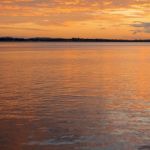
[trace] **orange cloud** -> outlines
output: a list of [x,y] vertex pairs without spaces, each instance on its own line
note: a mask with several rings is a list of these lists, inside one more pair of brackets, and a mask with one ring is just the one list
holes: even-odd
[[[43,0],[5,0],[0,2],[0,27],[1,34],[9,36],[47,36],[72,37],[77,36],[99,38],[145,38],[149,38],[150,36],[149,32],[145,32],[145,28],[139,30],[142,32],[136,32],[136,35],[132,32],[138,28],[130,25],[136,22],[149,22],[150,15],[149,14],[150,1],[148,0],[93,0]],[[116,32],[118,33],[119,30],[121,32],[116,36]],[[46,32],[44,31],[46,27]]]

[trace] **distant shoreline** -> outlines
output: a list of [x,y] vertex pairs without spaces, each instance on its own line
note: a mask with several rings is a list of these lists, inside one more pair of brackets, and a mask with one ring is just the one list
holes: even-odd
[[150,39],[146,39],[142,40],[138,39],[139,40],[131,40],[115,39],[95,39],[79,38],[72,38],[68,39],[64,38],[43,38],[39,37],[31,38],[22,38],[6,37],[0,37],[0,42],[150,42]]

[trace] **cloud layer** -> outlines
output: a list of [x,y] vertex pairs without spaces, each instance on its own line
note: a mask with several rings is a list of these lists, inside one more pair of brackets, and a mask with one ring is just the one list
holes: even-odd
[[[144,38],[150,37],[149,21],[150,15],[150,9],[149,11],[150,4],[150,0],[86,0],[5,0],[0,2],[0,27],[1,35],[31,36],[32,35],[34,36],[71,37],[77,36],[86,37],[123,38],[135,38],[135,34],[133,34],[132,30],[138,36]],[[116,31],[120,31],[120,33],[116,35]],[[139,29],[141,32],[135,32]]]

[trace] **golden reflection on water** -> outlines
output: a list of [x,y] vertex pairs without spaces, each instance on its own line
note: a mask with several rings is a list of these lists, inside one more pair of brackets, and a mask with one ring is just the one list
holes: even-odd
[[101,149],[108,150],[113,147],[116,150],[122,150],[137,149],[141,146],[149,146],[150,136],[149,120],[150,114],[150,51],[150,45],[144,44],[140,45],[136,44],[131,45],[127,43],[118,44],[106,44],[82,43],[66,43],[20,43],[16,44],[12,43],[12,46],[2,43],[0,51],[0,130],[0,147],[3,149],[48,149]]

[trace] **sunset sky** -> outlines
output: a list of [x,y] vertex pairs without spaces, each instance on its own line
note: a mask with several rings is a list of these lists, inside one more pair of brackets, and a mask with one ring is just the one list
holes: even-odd
[[34,36],[43,37],[62,37],[69,38],[73,37],[90,38],[99,38],[138,39],[150,38],[150,0],[0,0],[0,36],[30,37],[36,37]]

